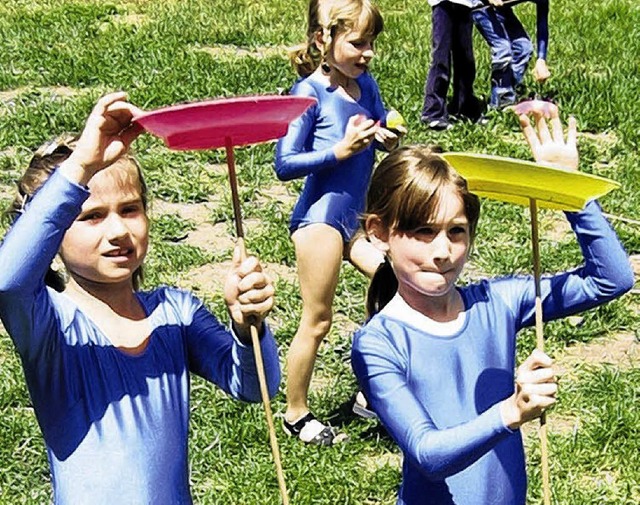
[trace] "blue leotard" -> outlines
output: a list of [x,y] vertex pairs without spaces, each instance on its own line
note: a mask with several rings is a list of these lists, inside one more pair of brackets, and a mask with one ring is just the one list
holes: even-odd
[[[488,280],[458,289],[465,307],[454,330],[443,332],[442,326],[409,307],[399,295],[355,334],[352,351],[352,365],[372,407],[404,453],[403,477],[397,505],[524,505],[526,496],[525,458],[520,430],[512,431],[503,424],[498,404],[514,392],[515,336],[519,330],[535,323],[535,289],[531,276],[513,276]],[[625,251],[595,202],[591,202],[582,212],[566,214],[579,240],[585,261],[583,267],[543,278],[541,286],[544,316],[548,321],[588,309],[619,296],[633,286],[634,279]]]
[[[193,295],[181,290],[165,287],[136,294],[153,327],[147,346],[141,354],[131,355],[118,350],[70,298],[45,286],[44,277],[66,231],[76,218],[88,194],[86,189],[70,182],[55,171],[7,234],[0,248],[0,316],[19,353],[37,419],[44,436],[51,472],[55,505],[91,504],[96,505],[131,504],[190,505],[187,442],[188,438],[190,371],[211,381],[236,398],[251,401],[261,400],[252,349],[241,344]],[[272,396],[277,391],[280,374],[275,342],[268,328],[261,341],[268,387]]]
[[338,88],[330,88],[313,74],[296,82],[291,91],[293,95],[315,97],[318,103],[311,107],[299,118],[290,125],[287,135],[278,141],[276,152],[275,168],[278,178],[285,181],[306,176],[305,185],[292,213],[290,231],[312,223],[326,223],[340,232],[345,242],[349,241],[358,227],[358,215],[363,211],[365,196],[374,162],[374,149],[373,145],[345,160],[337,161],[332,148],[343,139],[349,118],[357,114],[376,120],[384,121],[386,115],[377,84],[371,75],[366,72],[357,79],[361,94],[359,101],[353,100]]

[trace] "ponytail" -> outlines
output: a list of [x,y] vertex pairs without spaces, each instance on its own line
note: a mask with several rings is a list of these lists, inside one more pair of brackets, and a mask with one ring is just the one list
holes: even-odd
[[379,265],[372,279],[367,292],[366,308],[367,312],[367,319],[369,319],[382,310],[395,295],[398,289],[398,282],[389,260],[385,256],[385,261]]

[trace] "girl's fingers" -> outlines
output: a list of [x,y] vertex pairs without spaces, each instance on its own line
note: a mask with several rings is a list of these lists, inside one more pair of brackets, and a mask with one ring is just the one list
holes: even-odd
[[549,367],[553,364],[553,360],[546,354],[538,349],[534,349],[533,351],[521,365],[518,369],[518,376],[522,373],[535,370],[541,367]]
[[544,144],[552,141],[552,137],[548,127],[546,119],[541,115],[536,115],[536,126],[541,144]]
[[555,117],[551,117],[552,133],[552,138],[555,143],[564,144],[564,136],[562,123],[558,115],[556,113]]
[[568,120],[567,143],[567,145],[573,148],[577,148],[577,122],[575,116],[570,116]]
[[551,382],[555,382],[555,371],[550,367],[544,367],[540,368],[537,368],[533,370],[526,370],[519,369],[516,379],[516,382],[522,386],[525,384],[537,384]]
[[539,150],[540,142],[537,135],[535,130],[526,114],[521,114],[519,117],[519,122],[524,135],[526,140],[529,145],[531,150],[534,154],[535,159],[535,153]]

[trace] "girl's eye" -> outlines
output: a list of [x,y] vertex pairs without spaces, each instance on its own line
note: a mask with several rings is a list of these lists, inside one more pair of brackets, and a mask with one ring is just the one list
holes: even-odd
[[134,214],[140,212],[141,212],[142,208],[140,206],[136,205],[131,205],[133,206],[128,206],[123,208],[122,211],[123,214]]
[[94,221],[99,220],[101,216],[99,212],[90,212],[88,213],[83,215],[78,218],[78,221]]
[[416,233],[422,235],[433,235],[435,232],[434,228],[430,227],[423,227],[416,230]]

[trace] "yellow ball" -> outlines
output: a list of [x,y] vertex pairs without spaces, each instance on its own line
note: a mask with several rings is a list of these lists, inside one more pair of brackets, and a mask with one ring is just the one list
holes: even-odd
[[404,119],[398,111],[394,110],[390,110],[387,115],[386,120],[386,125],[388,129],[396,129],[400,126],[405,126],[406,124]]

